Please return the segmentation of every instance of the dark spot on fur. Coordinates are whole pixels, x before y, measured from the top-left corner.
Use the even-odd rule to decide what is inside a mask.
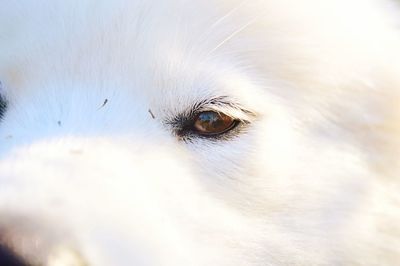
[[[150,108],[148,111],[153,119],[155,119],[156,118],[154,114],[152,112]]]
[[[104,107],[108,102],[108,101],[107,97],[99,108],[100,109]]]

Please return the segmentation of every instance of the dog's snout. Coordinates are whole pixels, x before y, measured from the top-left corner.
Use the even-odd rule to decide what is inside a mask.
[[[18,255],[12,250],[8,247],[6,243],[1,243],[0,246],[0,265],[13,266],[29,266],[30,264],[24,261],[25,260]]]
[[[19,233],[15,231],[11,228],[9,229],[5,228],[1,228],[0,235],[0,265],[9,266],[40,266],[44,265],[39,257],[42,257],[39,255],[42,250],[38,241],[29,235],[24,235],[24,233]]]
[[[33,256],[30,254],[35,254],[36,250],[39,246],[39,241],[36,240],[35,237],[25,224],[18,221],[14,221],[13,219],[3,219],[3,220],[0,226],[0,265],[19,266],[32,265],[36,265],[33,260]]]
[[[0,265],[3,266],[87,266],[87,265],[79,254],[72,246],[69,242],[63,243],[58,234],[44,228],[46,226],[41,226],[35,223],[31,223],[27,222],[22,219],[14,220],[4,220],[8,222],[1,221],[0,226]]]

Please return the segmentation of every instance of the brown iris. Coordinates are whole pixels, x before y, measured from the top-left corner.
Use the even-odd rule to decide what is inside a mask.
[[[236,122],[233,118],[222,113],[211,111],[200,112],[195,118],[194,121],[194,128],[199,134],[206,135],[216,135],[224,133],[235,127]]]

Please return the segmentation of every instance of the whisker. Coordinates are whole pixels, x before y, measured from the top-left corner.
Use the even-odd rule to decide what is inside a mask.
[[[230,10],[224,15],[216,20],[214,23],[200,35],[195,43],[200,43],[208,39],[211,34],[212,34],[216,27],[233,15],[244,6],[247,2],[247,0],[244,0],[237,5],[237,6]],[[190,49],[190,53],[192,53],[195,47],[193,47]]]
[[[213,23],[210,28],[211,29],[215,28],[216,26],[231,16],[244,5],[247,1],[245,0],[243,1],[239,4],[239,5],[232,9],[226,14]]]
[[[221,42],[214,48],[208,53],[207,52],[207,56],[211,55],[213,53],[226,43],[237,35],[251,25],[259,18],[257,17],[254,18],[235,31],[226,38]]]

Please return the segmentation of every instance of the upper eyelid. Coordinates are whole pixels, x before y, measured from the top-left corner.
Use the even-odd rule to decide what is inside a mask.
[[[220,112],[233,118],[238,120],[250,122],[250,121],[254,120],[257,115],[256,112],[245,107],[233,100],[225,96],[220,96],[222,97],[217,97],[204,100],[198,102],[190,108],[189,114],[192,116],[201,112],[207,111],[211,111]]]

